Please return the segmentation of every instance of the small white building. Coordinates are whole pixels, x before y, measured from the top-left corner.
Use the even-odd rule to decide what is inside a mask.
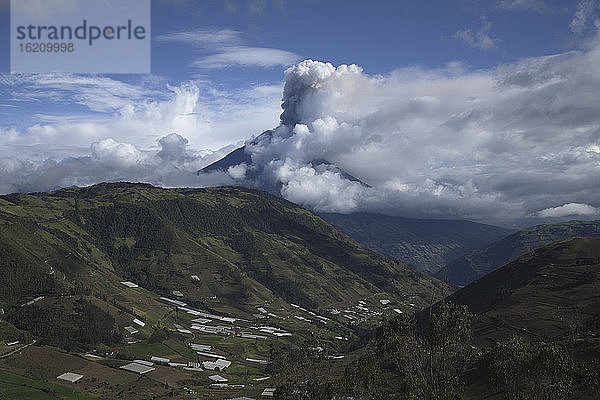
[[[139,332],[138,330],[131,326],[127,326],[123,328],[130,334],[135,334]]]
[[[212,322],[212,320],[204,318],[196,318],[191,321],[200,324],[204,324]]]
[[[241,333],[240,336],[241,338],[254,339],[267,339],[267,337],[266,336],[250,334],[251,333]]]
[[[196,353],[200,356],[209,357],[219,359],[226,359],[226,357],[225,356],[217,355],[217,354],[200,351],[196,351]]]
[[[181,367],[186,367],[189,365],[186,363],[180,363],[170,362],[167,364],[171,367],[176,367],[174,368]]]
[[[152,356],[151,359],[151,361],[156,363],[165,364],[165,365],[170,363],[170,359],[154,356]]]
[[[231,361],[226,360],[222,359],[217,359],[219,360],[211,361],[204,361],[202,364],[203,367],[208,370],[218,371],[222,371],[227,368],[231,365]]]
[[[137,373],[141,375],[155,370],[155,368],[153,367],[136,362],[131,362],[133,363],[130,363],[120,367],[120,369],[122,369]]]
[[[142,327],[146,326],[144,325],[146,324],[142,321],[136,318],[133,320],[133,324],[134,323]]]
[[[188,367],[183,367],[183,370],[195,372],[203,372],[203,369],[202,368]]]
[[[174,324],[175,327],[178,332],[186,334],[192,334],[192,332],[181,325],[178,324]]]
[[[161,297],[158,299],[181,307],[184,307],[188,304],[177,300],[170,299],[165,297]]]
[[[227,382],[228,380],[228,379],[223,377],[219,375],[213,375],[208,377],[210,378],[209,379],[216,382]]]
[[[260,359],[246,358],[246,362],[247,361],[251,362],[265,365],[270,363],[269,361]]]
[[[64,380],[69,382],[74,383],[83,377],[84,376],[79,374],[68,372],[67,372],[58,376],[57,379],[59,379]]]
[[[211,345],[204,345],[200,344],[190,343],[189,345],[191,349],[195,350],[196,351],[211,351],[212,347]]]

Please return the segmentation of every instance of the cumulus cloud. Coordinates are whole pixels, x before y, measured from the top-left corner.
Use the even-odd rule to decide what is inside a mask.
[[[592,216],[600,214],[600,209],[591,206],[587,204],[577,203],[569,203],[561,206],[551,208],[547,208],[538,212],[537,214],[539,217],[546,218],[574,217],[575,216]]]
[[[198,152],[188,148],[186,139],[173,133],[158,140],[159,149],[153,150],[144,150],[131,143],[122,143],[109,138],[93,143],[84,155],[59,159],[31,160],[24,160],[13,157],[0,158],[0,193],[45,191],[72,186],[84,186],[107,181],[120,181],[143,182],[165,187],[191,186],[195,187],[210,186],[217,184],[230,184],[234,182],[227,174],[217,172],[199,177],[193,172],[215,161],[231,150],[230,146],[214,152]]]
[[[92,154],[92,159],[101,164],[117,169],[127,169],[135,167],[144,161],[144,154],[133,145],[128,143],[119,143],[110,138],[95,143],[91,145]]]
[[[229,167],[227,171],[228,173],[232,178],[237,180],[245,178],[247,169],[247,165],[246,163],[242,163],[237,165]]]
[[[17,122],[12,126],[0,126],[0,193],[40,191],[75,185],[87,185],[99,182],[119,180],[138,181],[170,186],[201,186],[234,183],[233,179],[226,173],[214,174],[200,178],[193,174],[199,169],[217,160],[254,132],[258,132],[277,123],[280,106],[282,85],[255,85],[247,88],[224,91],[202,81],[189,81],[173,87],[158,79],[125,82],[101,76],[60,74],[0,74],[0,82],[7,97],[12,97],[11,113],[2,123]],[[51,105],[45,114],[33,114],[23,123],[14,117],[20,113],[26,115],[39,104]]]
[[[188,140],[176,133],[172,133],[158,140],[158,142],[162,149],[156,154],[161,158],[165,160],[184,160],[188,157],[186,153],[187,151]]]
[[[2,74],[0,79],[5,91],[10,94],[16,107],[31,107],[39,103],[50,104],[69,110],[55,115],[33,114],[32,123],[24,127],[0,127],[0,156],[14,154],[17,147],[37,145],[43,143],[50,145],[67,144],[74,147],[89,148],[90,143],[110,137],[119,142],[132,143],[144,147],[156,146],[156,140],[169,132],[175,132],[185,137],[194,148],[201,149],[215,149],[243,140],[251,134],[277,123],[282,88],[281,84],[271,85],[257,85],[246,88],[224,91],[202,81],[189,81],[173,86],[160,82],[138,82],[128,83],[106,77],[63,74]]]
[[[107,120],[41,118],[25,131],[14,128],[0,129],[4,149],[11,145],[14,151],[0,160],[0,188],[3,192],[45,190],[61,186],[89,184],[107,180],[132,180],[167,186],[201,186],[215,184],[242,184],[265,188],[316,211],[375,211],[414,217],[466,218],[490,222],[522,221],[528,218],[596,216],[589,211],[600,209],[600,69],[600,37],[595,37],[584,50],[525,59],[490,70],[471,70],[465,64],[453,63],[438,69],[414,67],[399,69],[386,75],[370,75],[355,65],[333,65],[308,59],[285,70],[285,86],[263,86],[235,93],[224,93],[194,81],[171,87],[167,97],[146,99],[154,88],[122,87],[115,83],[115,89],[129,91],[136,100],[130,102],[108,95],[100,101],[72,92],[83,107],[94,107],[111,115]],[[198,151],[217,136],[229,140],[232,131],[244,135],[276,127],[246,142],[246,160],[237,162],[225,171],[197,176],[192,173],[224,154]],[[56,156],[44,158],[14,157],[17,152],[62,137],[53,152]],[[59,144],[72,141],[78,155],[66,156]],[[58,89],[61,84],[44,82],[44,91]],[[276,117],[283,89],[282,113],[278,123]],[[87,88],[102,93],[100,83]],[[12,87],[16,93],[20,87],[18,81]],[[270,121],[263,114],[276,115]]]
[[[464,42],[471,47],[487,50],[495,48],[499,39],[492,38],[489,34],[491,29],[491,22],[488,21],[483,23],[482,27],[478,31],[474,32],[470,29],[458,31],[453,34],[453,37]]]
[[[591,208],[600,206],[600,152],[596,152],[600,137],[600,106],[596,98],[600,85],[600,74],[595,66],[600,60],[600,46],[597,42],[587,50],[527,59],[489,71],[470,71],[464,65],[452,64],[440,69],[409,68],[397,70],[386,76],[371,76],[355,65],[334,66],[328,63],[306,60],[286,70],[280,126],[246,142],[245,151],[253,162],[245,167],[246,183],[276,191],[286,198],[319,211],[350,212],[360,210],[376,211],[409,216],[454,217],[496,222],[516,221],[546,215],[537,211],[572,203],[588,204]]]

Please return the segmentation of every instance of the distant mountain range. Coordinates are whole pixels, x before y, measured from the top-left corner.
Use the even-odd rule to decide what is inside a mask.
[[[328,221],[363,245],[374,250],[383,255],[401,260],[412,265],[425,272],[434,273],[438,271],[448,263],[470,251],[484,247],[495,241],[504,237],[513,231],[504,228],[462,220],[413,219],[369,213],[340,214],[332,213],[320,213],[321,217]]]
[[[533,250],[553,242],[579,236],[600,236],[600,220],[598,221],[573,221],[561,223],[536,226],[519,231],[480,249],[474,250],[447,264],[445,268],[437,272],[435,276],[454,284],[463,286],[483,276]]]

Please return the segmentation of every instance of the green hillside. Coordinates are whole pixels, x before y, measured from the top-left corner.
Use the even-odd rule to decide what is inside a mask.
[[[398,259],[410,264],[427,273],[435,273],[449,262],[475,249],[479,249],[510,234],[510,230],[496,226],[460,220],[413,219],[368,213],[337,214],[333,213],[320,213],[322,217],[365,246],[376,251],[380,254]]]
[[[541,340],[550,341],[560,340],[577,332],[584,332],[591,329],[595,331],[599,328],[600,292],[600,237],[579,237],[556,242],[533,251],[481,278],[449,296],[447,300],[454,303],[468,306],[470,311],[475,314],[474,328],[474,336],[484,343],[489,343],[518,334]]]
[[[341,374],[323,380],[324,369],[317,358],[307,368],[282,368],[286,384],[282,385],[283,398],[296,399],[416,399],[431,400],[482,399],[495,400],[596,399],[600,385],[600,291],[600,237],[585,237],[556,242],[534,251],[474,282],[435,305],[414,315],[403,313],[381,323],[375,338]]]
[[[102,392],[110,398],[117,390],[124,399],[140,385],[119,367],[133,359],[149,360],[151,356],[165,357],[184,364],[200,357],[186,345],[191,340],[214,347],[218,354],[234,362],[225,374],[232,383],[246,386],[244,394],[257,397],[266,383],[252,381],[265,374],[265,367],[245,359],[269,360],[273,348],[290,349],[308,341],[321,349],[323,357],[334,355],[332,368],[344,368],[338,357],[361,346],[385,316],[418,310],[449,291],[446,285],[396,260],[387,259],[367,249],[314,214],[294,204],[261,191],[229,187],[202,189],[164,189],[142,184],[115,183],[46,193],[1,195],[0,200],[0,274],[5,278],[0,288],[1,327],[0,342],[17,343],[0,349],[0,368],[33,379],[51,379],[53,383],[62,369],[39,363],[40,354],[51,360],[66,351],[88,360],[68,359],[74,366],[71,372],[81,371],[87,380],[82,390],[92,393]],[[143,386],[161,393],[185,394],[184,386],[217,398],[230,398],[231,391],[210,387],[209,372],[186,371],[179,367],[157,367]],[[198,331],[194,324],[203,324],[222,331]],[[115,378],[96,380],[96,368]],[[111,389],[102,383],[114,379],[120,382]],[[21,347],[35,341],[35,345],[21,351]],[[138,287],[127,287],[123,281],[133,282]]]
[[[463,286],[535,249],[557,241],[579,236],[600,236],[600,221],[571,221],[569,222],[536,226],[519,231],[481,249],[475,250],[451,262],[442,270],[435,275],[451,283]]]
[[[429,296],[433,287],[440,284],[402,263],[384,258],[366,249],[310,212],[291,203],[263,192],[243,188],[179,189],[161,189],[146,185],[118,184],[102,184],[82,189],[70,189],[44,194],[19,194],[0,197],[0,214],[3,275],[8,277],[0,295],[4,304],[27,299],[37,293],[57,293],[81,285],[99,295],[111,294],[107,277],[133,281],[148,290],[164,294],[176,290],[184,292],[188,301],[200,303],[215,294],[227,304],[236,307],[248,302],[269,300],[276,296],[303,306],[314,307],[366,297],[377,292],[398,296],[418,295]],[[203,279],[196,285],[189,277],[195,273]],[[58,273],[49,277],[50,266]]]
[[[442,355],[458,352],[469,360],[465,369],[461,371],[457,386],[462,398],[499,400],[510,399],[596,399],[599,388],[600,340],[600,237],[576,237],[553,243],[533,251],[473,282],[449,296],[446,300],[416,314],[419,335],[431,341],[441,328],[445,337],[452,338],[453,334],[463,333],[461,341],[444,345],[440,350]],[[472,318],[459,319],[460,313],[450,314],[444,323],[434,320],[447,309],[468,310]],[[454,372],[451,363],[436,370],[442,375]],[[461,349],[462,340],[469,345]]]

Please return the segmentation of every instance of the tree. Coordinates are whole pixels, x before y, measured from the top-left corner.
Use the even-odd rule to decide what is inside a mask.
[[[428,332],[424,337],[418,337],[413,316],[400,315],[382,325],[377,332],[377,350],[381,361],[390,365],[396,374],[398,391],[402,398],[414,400],[454,400],[460,398],[462,387],[461,376],[475,360],[475,350],[471,343],[471,316],[466,306],[459,306],[448,303],[442,303],[435,313],[431,315]]]
[[[485,356],[485,362],[490,388],[503,392],[505,400],[538,399],[563,399],[572,398],[575,389],[574,380],[576,368],[574,361],[564,347],[555,343],[532,343],[516,336],[494,345]]]
[[[333,398],[334,394],[334,384],[327,378],[326,373],[327,364],[323,365],[323,358],[311,348],[315,347],[310,343],[305,343],[304,346],[290,349],[288,348],[282,348],[276,349],[272,347],[270,357],[272,362],[269,367],[270,371],[277,375],[272,379],[277,386],[275,394],[275,398],[289,400],[328,400]]]
[[[369,400],[393,400],[402,398],[401,391],[392,385],[393,376],[388,372],[381,370],[379,360],[376,354],[371,354],[349,364],[346,368],[337,390],[339,396],[333,398]]]

